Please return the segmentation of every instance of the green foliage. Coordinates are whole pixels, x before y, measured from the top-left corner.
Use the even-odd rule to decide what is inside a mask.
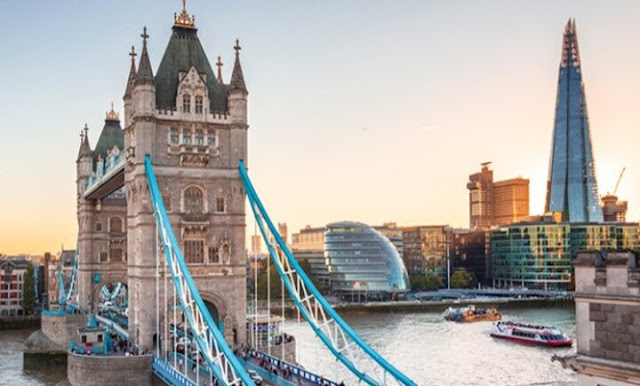
[[[259,274],[258,279],[258,283],[257,290],[259,299],[267,299],[270,291],[271,300],[281,300],[281,291],[282,287],[280,278],[278,272],[272,263],[268,270],[263,272]],[[285,291],[286,294],[286,288]]]
[[[283,288],[282,282],[277,270],[273,264],[273,262],[270,262],[269,273],[266,269],[258,274],[258,280],[257,290],[258,294],[258,298],[264,300],[268,298],[268,284],[270,284],[270,294],[272,300],[280,300],[282,291],[284,290],[286,300],[290,298],[286,288]],[[319,282],[315,276],[311,272],[311,267],[310,263],[306,258],[298,263],[317,288],[319,288]],[[248,292],[248,296],[253,296],[253,287]],[[268,273],[270,277],[266,277]]]
[[[475,286],[476,279],[472,274],[465,270],[458,270],[452,274],[451,279],[451,288],[467,288]]]
[[[425,275],[418,275],[410,277],[411,290],[416,291],[435,290],[444,286],[444,283],[441,277],[435,274],[429,274]]]
[[[427,290],[433,290],[444,287],[444,283],[442,278],[439,276],[434,274],[430,274],[425,276],[425,286]]]
[[[35,299],[36,295],[35,290],[35,283],[34,268],[32,263],[28,262],[24,278],[23,285],[23,308],[26,313],[32,313],[35,307]]]

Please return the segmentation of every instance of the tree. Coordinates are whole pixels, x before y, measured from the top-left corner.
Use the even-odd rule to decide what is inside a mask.
[[[451,279],[450,277],[451,283],[451,288],[469,288],[475,284],[475,280],[474,276],[465,270],[458,270],[452,274]]]
[[[441,277],[435,274],[429,274],[425,275],[415,275],[410,278],[410,284],[413,291],[434,290],[444,286],[444,283]]]
[[[442,278],[439,276],[435,274],[429,274],[424,277],[425,287],[428,290],[434,290],[440,288],[444,286],[444,282]]]
[[[415,275],[410,277],[410,282],[411,290],[414,291],[421,291],[425,290],[425,283],[424,276],[420,275]]]
[[[32,263],[28,262],[26,270],[24,277],[23,286],[23,308],[26,313],[32,313],[35,307],[35,299],[36,295],[35,290],[35,283],[34,268]]]
[[[258,279],[258,286],[257,290],[259,299],[267,299],[268,295],[267,287],[270,283],[270,296],[272,300],[280,301],[281,299],[283,286],[282,281],[275,266],[272,263],[268,270],[259,274]],[[289,297],[287,290],[284,287],[285,297],[286,301]]]
[[[323,291],[322,286],[319,280],[312,272],[312,270],[310,262],[306,258],[299,262],[300,266],[308,277],[309,277],[312,282],[317,289],[318,289],[323,293],[327,291]]]

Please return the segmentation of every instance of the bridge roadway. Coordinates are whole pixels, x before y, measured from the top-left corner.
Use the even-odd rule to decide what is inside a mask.
[[[279,359],[264,353],[254,351],[248,354],[238,358],[247,370],[253,370],[263,378],[263,385],[284,386],[316,386],[320,384],[320,377],[297,366],[285,363],[280,364]],[[192,386],[211,386],[208,369],[204,366],[199,366],[200,377],[196,373],[195,361],[188,359],[186,368],[181,369],[182,373],[187,375],[188,380],[181,380],[175,371],[169,373],[174,373],[174,377],[166,376],[173,379],[165,379],[157,372],[166,372],[167,365],[171,366],[173,370],[177,370],[171,363],[174,359],[171,354],[175,355],[175,363],[180,367],[185,366],[184,355],[172,352],[167,354],[168,362],[154,355],[154,371],[168,384],[182,384]],[[128,331],[117,323],[103,315],[95,315],[96,322],[115,331],[121,339],[128,340]],[[284,379],[283,367],[289,367],[290,373],[288,379]],[[339,384],[327,379],[324,384],[328,386],[340,386]],[[272,373],[274,368],[277,375]],[[181,331],[177,329],[179,337]]]

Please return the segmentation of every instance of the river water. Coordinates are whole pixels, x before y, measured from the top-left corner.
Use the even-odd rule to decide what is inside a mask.
[[[444,321],[440,313],[416,313],[412,314],[378,314],[362,316],[346,316],[346,321],[377,351],[403,372],[420,385],[576,385],[576,376],[573,371],[563,369],[559,363],[550,361],[553,354],[563,355],[575,351],[575,347],[554,349],[522,345],[489,337],[491,322],[480,322],[468,324]],[[313,331],[305,325],[290,320],[284,328],[298,339],[299,364],[335,381],[345,380],[345,384],[355,384],[349,374],[313,336]],[[503,311],[503,320],[509,320],[556,326],[575,340],[575,313],[573,307]]]
[[[552,349],[520,345],[511,342],[493,339],[489,335],[491,323],[485,322],[466,324],[444,321],[439,313],[415,313],[411,314],[381,314],[350,316],[344,317],[361,337],[398,368],[420,385],[576,385],[576,376],[573,371],[564,369],[556,362],[550,361],[553,354],[563,355],[575,351],[575,348]],[[32,331],[22,330],[18,331],[0,331],[0,385],[54,385],[66,378],[66,366],[43,363],[37,366],[30,365],[24,368],[22,350],[24,341]],[[308,369],[336,381],[345,380],[346,385],[356,384],[346,371],[319,342],[309,327],[294,320],[286,320],[284,329],[298,339],[298,362]],[[508,310],[503,313],[503,319],[541,324],[554,325],[575,339],[575,314],[573,308],[546,308],[527,310]]]

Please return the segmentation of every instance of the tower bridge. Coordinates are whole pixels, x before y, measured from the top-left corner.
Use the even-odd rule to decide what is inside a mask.
[[[91,148],[87,126],[82,132],[77,161],[77,215],[78,219],[77,278],[60,301],[63,312],[48,317],[65,317],[67,313],[100,314],[106,304],[126,296],[127,311],[114,316],[110,311],[97,316],[97,322],[114,331],[139,353],[153,355],[149,362],[136,358],[127,371],[153,371],[168,384],[212,384],[213,379],[224,385],[255,384],[247,369],[254,365],[236,355],[240,351],[288,368],[307,382],[321,381],[312,372],[257,351],[243,350],[251,341],[247,330],[245,231],[245,198],[249,199],[254,216],[285,288],[303,317],[324,346],[354,375],[354,379],[372,385],[390,384],[415,385],[412,381],[367,345],[330,306],[303,271],[279,235],[247,174],[248,94],[240,62],[240,45],[236,39],[233,70],[227,84],[222,76],[220,56],[215,73],[199,40],[193,16],[188,14],[184,0],[182,11],[174,17],[171,36],[155,75],[147,47],[148,31],[144,28],[139,62],[132,46],[129,76],[125,84],[123,122],[112,106],[95,147]],[[78,354],[75,343],[70,347],[69,378],[72,383],[103,384],[115,381],[113,367],[96,365],[101,360]],[[102,363],[123,359],[105,356]],[[273,383],[287,384],[283,379]],[[139,374],[130,379],[140,380]]]

